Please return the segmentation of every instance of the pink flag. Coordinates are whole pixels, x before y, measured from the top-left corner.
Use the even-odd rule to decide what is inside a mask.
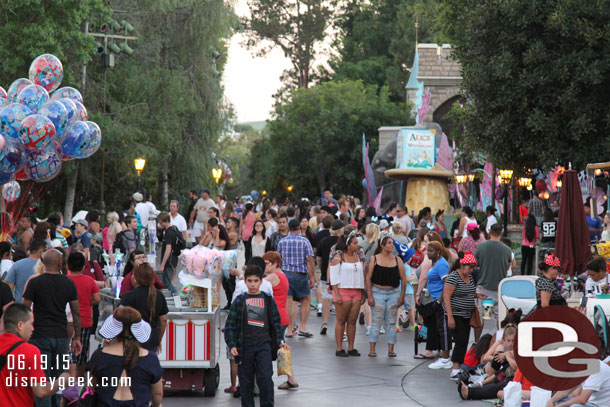
[[[380,212],[381,206],[381,199],[383,192],[383,186],[382,186],[379,191],[379,192],[375,198],[372,203],[372,205],[375,209],[377,214],[381,213]]]

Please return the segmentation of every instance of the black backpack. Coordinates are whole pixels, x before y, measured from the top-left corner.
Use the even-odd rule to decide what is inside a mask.
[[[186,247],[186,241],[183,236],[182,232],[180,232],[176,226],[172,226],[167,230],[171,229],[174,233],[175,237],[171,243],[172,251],[172,255],[175,256],[179,256],[182,249],[183,251]]]
[[[117,234],[115,239],[113,248],[116,250],[117,248],[123,254],[127,254],[129,251],[127,246],[125,242],[125,240],[132,240],[127,237],[126,234],[129,230],[124,230]],[[136,241],[135,237],[133,240]]]

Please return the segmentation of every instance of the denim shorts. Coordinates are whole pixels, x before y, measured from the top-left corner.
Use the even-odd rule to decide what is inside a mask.
[[[308,273],[304,273],[285,271],[285,275],[287,276],[289,284],[288,296],[297,297],[301,298],[306,297],[310,295],[310,291]]]

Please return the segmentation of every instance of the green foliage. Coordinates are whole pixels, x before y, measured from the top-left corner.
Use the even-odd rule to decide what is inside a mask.
[[[361,80],[365,83],[389,87],[392,101],[405,101],[405,87],[410,72],[405,68],[411,68],[415,49],[415,22],[419,22],[419,42],[437,41],[439,37],[435,28],[435,13],[437,6],[437,0],[427,0],[415,3],[401,0],[374,0],[370,1],[352,0],[343,5],[335,26],[340,31],[339,54],[330,60],[331,73],[322,74],[328,78]]]
[[[5,0],[0,3],[0,37],[3,45],[0,45],[0,82],[7,89],[11,82],[20,77],[27,77],[30,64],[36,56],[46,53],[56,55],[63,63],[65,74],[63,86],[79,84],[81,63],[91,59],[94,51],[94,40],[83,33],[84,22],[93,19],[103,19],[109,16],[111,11],[106,7],[104,0],[55,0],[51,2],[39,0]]]
[[[271,196],[284,195],[287,186],[294,185],[293,194],[297,196],[318,196],[324,188],[330,187],[342,193],[359,194],[362,188],[361,181],[363,176],[361,139],[363,133],[370,137],[376,134],[380,125],[408,125],[409,119],[405,107],[390,102],[388,89],[384,86],[379,90],[373,85],[366,86],[360,81],[332,81],[325,82],[308,89],[301,88],[293,91],[276,105],[275,119],[269,123],[270,136],[254,146],[251,155],[251,168],[257,189],[270,191]],[[378,146],[372,145],[370,150],[375,151]]]
[[[243,19],[243,23],[248,37],[248,46],[257,50],[259,55],[264,55],[275,46],[280,48],[293,65],[292,69],[284,73],[283,78],[287,87],[308,87],[311,81],[311,71],[318,55],[320,47],[325,38],[325,33],[331,22],[334,10],[338,0],[249,0],[250,16]]]
[[[442,22],[453,46],[455,57],[462,63],[464,92],[468,100],[461,115],[464,119],[464,127],[457,134],[463,144],[483,152],[497,165],[515,168],[548,168],[558,163],[571,162],[581,169],[587,162],[608,161],[610,121],[610,57],[608,41],[610,34],[610,9],[606,1],[598,0],[517,0],[508,2],[496,0],[444,0]]]
[[[142,154],[148,162],[142,174],[143,188],[152,193],[156,203],[162,202],[164,197],[163,182],[168,178],[168,198],[185,200],[189,189],[212,185],[210,170],[214,164],[211,155],[230,118],[230,113],[223,103],[223,90],[220,83],[221,75],[227,56],[227,41],[237,20],[231,9],[221,0],[200,1],[196,0],[144,0],[137,2],[115,0],[111,2],[116,20],[124,19],[134,26],[137,40],[128,42],[134,55],[118,54],[114,68],[105,68],[102,57],[94,59],[87,64],[87,86],[83,93],[91,120],[98,122],[102,130],[103,140],[100,150],[90,159],[78,161],[79,172],[75,209],[88,208],[113,209],[134,192],[136,185],[136,175],[133,160]],[[52,190],[49,206],[56,208],[63,206],[64,192],[74,164],[70,164],[63,170],[61,175],[48,186]]]

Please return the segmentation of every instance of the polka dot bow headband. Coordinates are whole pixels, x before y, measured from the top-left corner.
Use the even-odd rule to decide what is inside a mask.
[[[551,253],[551,254],[545,257],[545,264],[547,264],[549,266],[557,268],[560,267],[560,260],[556,257],[554,253]]]
[[[464,255],[464,257],[460,259],[460,264],[469,265],[474,265],[477,263],[476,259],[473,255],[472,252],[466,252]]]

